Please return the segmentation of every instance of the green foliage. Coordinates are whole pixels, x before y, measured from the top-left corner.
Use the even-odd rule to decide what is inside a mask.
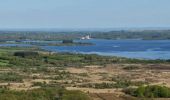
[[[0,59],[0,66],[5,67],[3,66],[8,66],[9,64],[9,62],[6,56],[2,55],[0,55],[1,56]]]
[[[25,57],[32,56],[33,57],[38,56],[38,52],[26,51],[17,51],[19,52],[14,52],[14,56]]]
[[[120,80],[115,83],[117,84],[114,84],[114,87],[117,88],[125,88],[131,85],[132,85],[131,81],[125,80]]]
[[[91,100],[89,96],[82,92],[78,91],[68,91],[64,92],[64,94],[62,100]]]
[[[88,55],[86,54],[79,54],[65,53],[61,53],[51,54],[46,52],[42,53],[39,53],[39,55],[33,56],[25,56],[25,52],[24,54],[24,58],[22,57],[14,56],[16,52],[23,53],[19,51],[22,51],[26,49],[22,48],[16,48],[11,47],[10,49],[8,48],[3,48],[3,54],[1,54],[0,59],[0,66],[7,67],[22,67],[26,68],[37,67],[79,67],[91,65],[101,65],[103,66],[107,64],[120,63],[131,63],[135,64],[138,63],[142,64],[149,63],[170,63],[169,60],[147,60],[131,59],[119,57],[113,57],[101,56],[93,54]],[[128,67],[123,68],[127,70],[129,69],[132,70],[138,68],[134,66],[130,66]],[[29,47],[30,52],[34,51],[34,48],[32,51]],[[1,48],[0,51],[1,53]],[[4,51],[6,50],[7,52]],[[29,54],[31,53],[27,53]],[[32,55],[32,52],[31,54]]]
[[[126,80],[119,80],[121,81],[117,81],[116,83],[103,83],[89,84],[84,86],[86,87],[90,87],[100,89],[113,88],[126,88],[130,86],[139,86],[145,84],[144,82],[134,82]]]
[[[127,66],[122,69],[129,70],[134,70],[139,69],[139,67],[134,65],[129,65],[131,66]]]
[[[47,85],[46,82],[35,82],[34,81],[33,86],[38,86],[45,87]]]
[[[90,100],[90,98],[85,94],[79,91],[68,91],[63,89],[49,88],[40,88],[42,89],[37,89],[25,91],[16,91],[4,89],[0,89],[0,99],[3,100]]]
[[[0,73],[0,82],[22,82],[23,78],[24,77],[16,73],[10,72],[7,73]]]
[[[80,87],[93,88],[100,89],[113,88],[126,88],[130,86],[139,86],[146,83],[141,82],[133,82],[126,80],[120,80],[122,81],[118,81],[115,83],[92,83],[80,85]]]
[[[124,91],[124,92],[133,96],[139,97],[154,98],[170,98],[170,88],[164,86],[160,86],[154,85],[152,86],[141,86],[136,89],[128,89]]]

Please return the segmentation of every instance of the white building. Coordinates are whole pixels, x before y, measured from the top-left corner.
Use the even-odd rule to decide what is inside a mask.
[[[90,35],[88,35],[81,38],[81,39],[85,40],[86,39],[91,39]]]

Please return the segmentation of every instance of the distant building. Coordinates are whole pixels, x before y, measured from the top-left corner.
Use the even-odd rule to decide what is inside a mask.
[[[88,35],[81,38],[83,40],[87,39],[87,40],[92,38],[89,36],[91,35]]]

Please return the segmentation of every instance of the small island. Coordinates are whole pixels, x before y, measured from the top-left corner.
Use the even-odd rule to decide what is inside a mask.
[[[59,43],[55,45],[58,46],[82,46],[95,45],[93,43],[81,42],[74,42],[74,40],[63,40],[62,43]]]
[[[60,42],[54,42],[56,43],[52,42],[54,43],[39,42],[29,42],[26,44],[29,44],[37,46],[84,46],[95,45],[93,43],[83,42],[76,42],[73,40],[63,40]],[[22,42],[21,41],[21,43],[22,43]]]

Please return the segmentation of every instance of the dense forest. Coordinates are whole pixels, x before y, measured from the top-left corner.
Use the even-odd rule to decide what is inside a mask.
[[[35,31],[0,31],[0,39],[1,41],[8,40],[23,40],[27,39],[36,40],[55,40],[72,39],[79,39],[83,36],[87,35],[91,35],[92,38],[99,39],[138,39],[151,40],[155,40],[170,39],[170,30],[147,30],[139,31],[125,30],[127,31],[122,30],[120,31],[112,31],[106,32],[88,31],[81,31],[63,32],[59,32]]]

